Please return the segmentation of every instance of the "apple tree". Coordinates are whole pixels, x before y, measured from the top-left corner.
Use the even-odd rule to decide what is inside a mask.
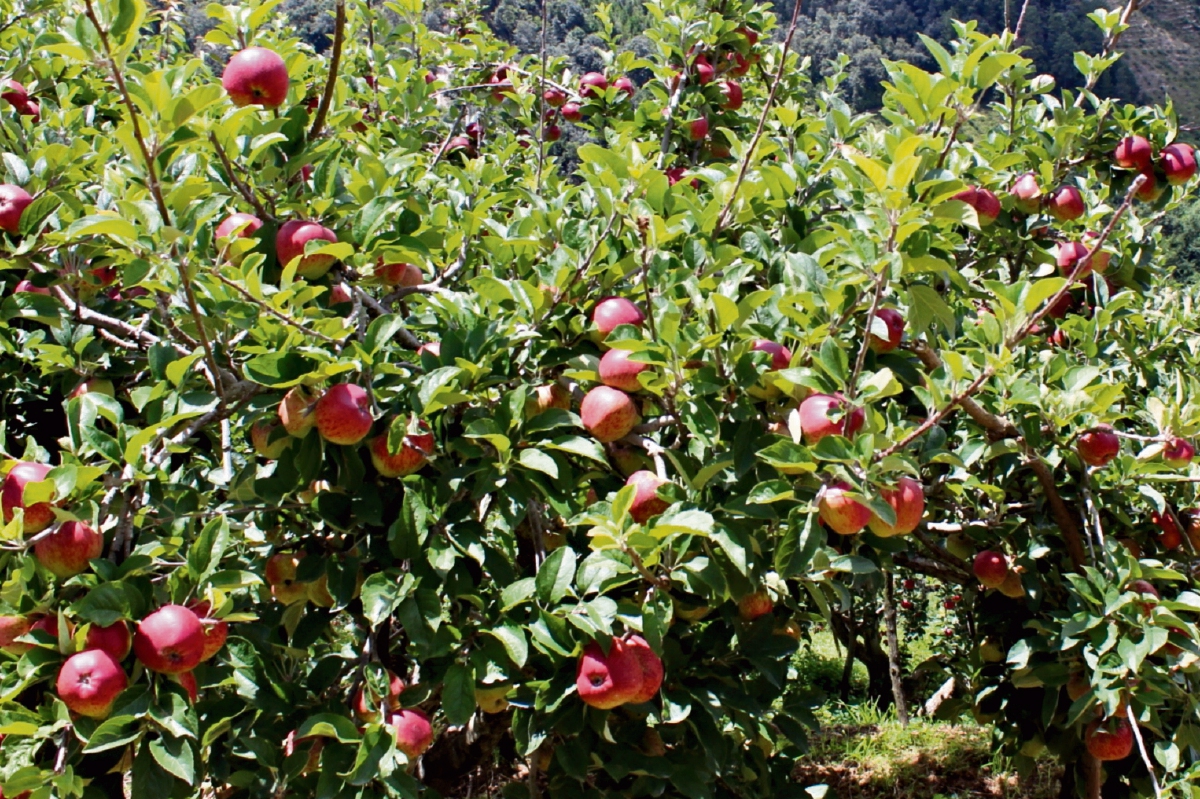
[[[937,714],[993,723],[996,744],[1028,769],[1045,749],[1064,763],[1064,796],[1187,795],[1199,769],[1200,594],[1190,588],[1200,526],[1191,438],[1199,431],[1195,293],[1164,281],[1158,222],[1190,193],[1196,165],[1171,109],[1131,107],[1093,93],[1136,6],[1093,13],[1106,49],[1075,55],[1086,88],[1063,93],[1023,55],[1019,30],[989,36],[961,23],[951,44],[927,43],[938,71],[888,61],[881,112],[856,116],[839,96],[840,71],[818,86],[791,44],[796,25],[747,0],[650,4],[652,53],[603,52],[604,72],[573,75],[563,61],[505,48],[466,3],[429,29],[421,2],[337,2],[330,51],[314,53],[269,2],[207,7],[214,25],[193,53],[170,4],[152,9],[142,0],[0,3],[5,85],[0,113],[5,478],[0,486],[0,784],[9,796],[406,797],[425,795],[757,797],[822,795],[792,778],[824,697],[797,688],[792,655],[823,624],[872,665],[872,693],[908,712],[898,618],[925,618],[903,594],[914,584],[942,586],[953,625],[930,668],[948,681]]]

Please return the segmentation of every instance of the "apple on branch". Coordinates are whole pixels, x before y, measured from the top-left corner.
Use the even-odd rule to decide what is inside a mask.
[[[90,560],[101,557],[105,539],[84,522],[68,521],[59,525],[57,529],[41,537],[34,545],[33,550],[35,558],[45,568],[60,579],[67,579],[88,570]]]
[[[3,514],[3,519],[6,524],[12,520],[15,510],[21,508],[24,512],[23,529],[26,534],[35,534],[44,530],[54,522],[55,517],[51,504],[47,502],[38,502],[26,505],[24,496],[26,488],[30,483],[37,483],[46,480],[52,468],[46,464],[22,461],[15,464],[0,483],[0,510]]]
[[[233,103],[239,107],[255,104],[274,109],[283,104],[287,97],[289,86],[289,78],[286,63],[275,51],[261,47],[248,47],[232,56],[226,66],[222,76],[222,85]]]
[[[133,649],[137,658],[149,670],[165,674],[177,674],[191,670],[202,661],[206,644],[204,627],[195,612],[184,606],[171,604],[164,606],[153,612],[139,623],[133,637]]]
[[[580,407],[580,416],[584,427],[602,444],[618,440],[629,434],[640,421],[640,414],[632,398],[626,393],[607,386],[599,386],[590,390],[585,396]]]
[[[370,398],[366,390],[357,384],[343,383],[330,387],[319,399],[314,410],[315,424],[319,435],[325,440],[333,444],[344,445],[353,445],[359,443],[370,431],[374,420],[372,415]]]
[[[56,678],[55,689],[60,699],[75,714],[95,719],[103,719],[108,717],[116,700],[129,684],[127,676],[116,660],[107,652],[97,649],[91,649],[74,654],[63,663]]]
[[[635,493],[629,512],[634,521],[640,524],[645,524],[651,517],[661,514],[668,508],[670,503],[658,496],[658,489],[670,482],[660,478],[653,472],[646,470],[635,471],[627,480],[626,486],[635,486]]]
[[[872,519],[872,511],[849,495],[855,489],[846,481],[838,481],[824,488],[818,503],[818,511],[821,521],[834,532],[843,535],[853,535],[862,531]]]
[[[612,709],[628,702],[642,687],[643,675],[641,662],[638,655],[619,638],[613,638],[609,651],[605,653],[598,643],[592,642],[585,647],[577,663],[576,678],[576,688],[581,700],[590,706],[600,709]]]

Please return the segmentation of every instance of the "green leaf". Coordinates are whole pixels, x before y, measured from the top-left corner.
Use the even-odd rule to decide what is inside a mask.
[[[114,716],[105,720],[99,725],[88,739],[84,752],[91,753],[106,751],[126,744],[136,739],[140,734],[140,724],[134,716]]]
[[[208,522],[188,551],[188,565],[196,583],[200,584],[215,571],[231,540],[228,517],[221,515]]]
[[[577,555],[571,548],[563,546],[557,549],[544,560],[537,572],[536,579],[537,594],[540,601],[546,604],[556,603],[562,599],[570,592],[576,566]]]
[[[293,386],[299,383],[317,368],[317,364],[306,356],[294,352],[274,352],[257,356],[246,363],[245,370],[248,378],[261,385],[280,388]]]
[[[455,663],[448,668],[443,679],[442,698],[442,708],[448,723],[457,726],[466,724],[474,713],[476,705],[474,689],[474,678],[472,669],[466,665]]]
[[[195,774],[194,754],[190,746],[184,738],[173,738],[164,736],[150,742],[149,749],[155,761],[166,771],[189,785],[194,784]]]
[[[483,631],[498,639],[504,647],[507,654],[514,664],[523,668],[528,658],[528,643],[524,634],[520,628],[512,624],[505,624],[487,628]]]
[[[541,451],[533,448],[521,449],[517,459],[523,466],[546,474],[555,479],[559,477],[558,465],[552,457]]]
[[[323,713],[310,717],[297,729],[295,737],[297,741],[309,737],[327,737],[334,738],[343,743],[351,743],[358,742],[361,738],[359,731],[353,721],[346,717],[330,713]]]
[[[137,229],[129,222],[111,213],[102,213],[91,216],[87,216],[77,220],[68,227],[65,236],[68,240],[80,239],[89,236],[106,236],[121,242],[132,242],[137,239]]]
[[[657,538],[663,538],[669,535],[687,535],[708,536],[713,530],[714,521],[712,516],[705,511],[696,509],[682,510],[670,510],[655,519],[651,524],[648,532]]]
[[[406,574],[399,580],[392,574],[381,572],[369,576],[363,584],[361,594],[364,615],[375,629],[393,614],[412,589],[416,581],[411,574]]]

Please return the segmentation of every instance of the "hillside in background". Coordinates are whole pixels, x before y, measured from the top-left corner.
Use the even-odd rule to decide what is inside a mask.
[[[1152,102],[1160,103],[1169,95],[1175,103],[1180,119],[1189,126],[1200,128],[1200,83],[1195,79],[1200,70],[1200,0],[1154,0],[1136,15],[1123,43],[1128,64],[1143,95]]]

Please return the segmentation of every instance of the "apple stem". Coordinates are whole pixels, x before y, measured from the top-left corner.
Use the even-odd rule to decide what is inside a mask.
[[[308,136],[309,140],[315,140],[318,136],[322,132],[331,102],[339,70],[345,31],[346,17],[345,0],[337,0],[335,11],[335,26],[328,74],[319,106]]]
[[[736,179],[727,201],[717,218],[713,234],[715,238],[726,226],[739,190],[748,171],[750,162],[764,133],[766,121],[774,105],[775,99],[786,69],[790,48],[797,26],[803,0],[796,0],[790,22],[780,52],[780,60],[753,137],[749,145],[744,151]]]

